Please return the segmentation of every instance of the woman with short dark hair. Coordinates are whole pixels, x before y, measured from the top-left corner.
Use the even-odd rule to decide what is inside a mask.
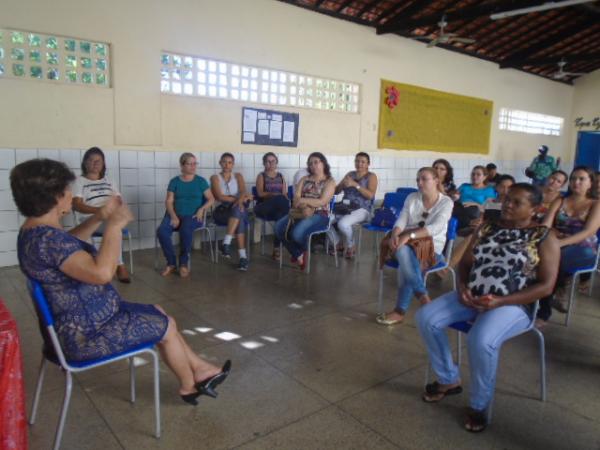
[[[102,150],[97,147],[92,147],[86,151],[83,157],[81,165],[81,176],[77,177],[73,185],[73,210],[77,212],[76,216],[78,224],[82,222],[97,211],[114,195],[120,196],[118,186],[113,179],[106,176],[106,169],[105,156]],[[121,250],[118,255],[118,263],[116,271],[117,278],[120,282],[127,283],[131,281],[126,265],[124,263]],[[99,231],[103,230],[101,225]]]
[[[493,398],[494,392],[499,351],[503,342],[520,333],[530,325],[533,313],[531,306],[535,301],[551,292],[557,274],[559,250],[557,240],[553,233],[536,221],[536,210],[541,202],[541,193],[537,187],[524,183],[518,183],[511,187],[502,206],[500,221],[487,223],[475,232],[475,236],[459,265],[458,290],[446,293],[419,309],[415,318],[418,329],[427,348],[431,365],[438,380],[427,385],[422,400],[429,403],[439,402],[447,396],[462,393],[459,367],[453,361],[446,328],[456,322],[471,322],[472,326],[467,335],[470,377],[470,406],[464,425],[467,430],[473,432],[483,431],[487,425],[487,411]]]
[[[35,159],[16,165],[11,172],[10,179],[13,196],[18,209],[26,218],[19,232],[17,245],[20,268],[26,276],[40,283],[54,318],[54,326],[67,360],[71,362],[84,361],[109,357],[143,345],[156,344],[161,352],[165,361],[180,381],[179,393],[183,401],[197,405],[197,397],[202,394],[216,396],[214,388],[227,377],[231,364],[228,360],[221,370],[197,356],[178,331],[174,319],[166,314],[160,306],[125,302],[110,283],[116,267],[123,229],[133,218],[129,208],[116,196],[112,196],[104,205],[79,225],[68,232],[61,226],[61,218],[71,211],[72,193],[69,186],[76,176],[62,163],[47,159]],[[98,251],[87,240],[103,221],[105,224],[104,237]]]

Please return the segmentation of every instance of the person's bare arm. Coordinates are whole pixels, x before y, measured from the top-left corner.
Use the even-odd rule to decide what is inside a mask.
[[[302,198],[301,196],[304,183],[306,179],[306,177],[302,177],[299,181],[297,185],[295,187],[293,201],[293,207],[300,207],[299,204],[301,202]]]
[[[73,197],[72,204],[73,210],[80,213],[85,214],[93,214],[97,212],[100,208],[101,207],[96,207],[88,205],[85,204],[83,198],[81,197]]]
[[[132,214],[125,204],[121,204],[114,210],[106,220],[106,225],[98,254],[94,257],[90,254],[84,251],[79,251],[74,253],[65,260],[60,267],[60,270],[67,275],[79,281],[91,284],[104,284],[109,283],[115,272],[118,261],[118,255],[121,250],[122,230],[133,218]]]
[[[214,196],[217,201],[221,202],[232,203],[236,201],[236,197],[226,195],[222,192],[218,175],[213,175],[210,180],[211,182],[211,189]]]
[[[583,229],[579,232],[563,238],[559,238],[559,246],[562,247],[579,243],[591,236],[597,233],[597,232],[600,227],[600,202],[596,201],[592,205]]]
[[[563,199],[559,197],[552,202],[550,206],[543,219],[542,224],[543,225],[551,229],[553,226],[556,215],[562,203]]]
[[[175,193],[171,191],[167,191],[165,202],[166,211],[170,218],[171,224],[172,227],[176,228],[180,225],[180,221],[177,215],[174,207]]]
[[[300,202],[301,205],[308,206],[313,208],[322,207],[328,205],[335,192],[335,182],[331,177],[327,182],[325,187],[322,192],[320,197],[315,199],[307,198],[302,198]]]
[[[205,198],[205,202],[196,212],[196,218],[201,221],[205,220],[206,211],[208,211],[213,205],[215,201],[214,197],[210,188],[207,188],[203,194]]]

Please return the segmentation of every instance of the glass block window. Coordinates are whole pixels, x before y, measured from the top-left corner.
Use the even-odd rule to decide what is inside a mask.
[[[209,58],[199,57],[163,52],[161,56],[161,92],[170,94],[208,97],[274,105],[279,105],[354,113],[359,113],[359,98],[360,92],[358,84],[272,69],[221,61]]]
[[[535,134],[557,136],[561,136],[564,119],[559,117],[541,114],[532,112],[516,110],[505,108],[500,108],[499,125],[500,130],[504,130]]]
[[[0,28],[0,78],[12,78],[34,80],[46,80],[51,82],[106,87],[110,87],[109,58],[109,44],[78,39],[9,29]]]

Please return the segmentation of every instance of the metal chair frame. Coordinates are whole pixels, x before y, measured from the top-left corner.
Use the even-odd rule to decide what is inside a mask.
[[[542,332],[535,327],[535,322],[540,302],[536,300],[531,315],[531,319],[526,329],[509,339],[513,339],[526,333],[532,332],[537,336],[539,344],[540,366],[540,401],[545,402],[547,393],[546,382],[545,347],[545,340]],[[472,327],[472,323],[463,321],[451,324],[449,327],[457,331],[457,364],[460,369],[462,356],[462,341],[461,337],[463,333],[467,334]],[[492,412],[494,399],[493,397],[486,411],[488,425],[492,420]],[[428,364],[426,370],[425,381],[425,385],[429,384],[430,370],[430,364]]]
[[[56,355],[56,360],[43,352],[29,423],[30,425],[34,425],[40,398],[46,366],[48,361],[60,366],[65,374],[65,393],[54,440],[53,449],[58,450],[60,446],[72,391],[73,374],[91,369],[125,359],[129,359],[130,379],[130,400],[133,404],[136,398],[135,383],[135,372],[134,357],[143,353],[149,353],[153,359],[154,385],[155,415],[155,437],[159,439],[161,434],[160,407],[160,393],[159,360],[158,355],[154,348],[154,344],[147,344],[119,354],[104,358],[82,362],[69,362],[63,353],[59,339],[54,328],[54,319],[50,308],[40,284],[36,281],[29,279],[27,284],[40,324],[40,330],[44,338],[44,330],[51,341],[45,344],[51,345]]]
[[[453,216],[448,223],[447,236],[443,255],[445,260],[441,263],[423,272],[424,282],[426,285],[428,276],[433,273],[441,271],[446,269],[451,272],[452,276],[453,290],[456,290],[456,277],[455,270],[449,265],[452,255],[453,248],[456,237],[458,221]],[[386,267],[397,269],[399,263],[395,260],[390,260],[385,263],[384,267],[379,270],[378,304],[378,312],[383,314],[383,279],[385,266]]]

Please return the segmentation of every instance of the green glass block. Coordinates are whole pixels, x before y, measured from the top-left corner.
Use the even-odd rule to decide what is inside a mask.
[[[14,31],[15,32],[11,32],[11,40],[13,44],[24,44],[25,42],[25,37],[23,33]]]
[[[96,83],[99,85],[105,85],[106,83],[106,76],[105,74],[101,72],[97,72],[96,75]]]
[[[77,82],[77,72],[75,71],[67,71],[66,73],[67,79],[71,82]]]
[[[30,63],[31,62],[35,62],[40,63],[41,61],[41,56],[40,52],[35,50],[31,50],[29,54]]]
[[[3,75],[4,73],[4,65],[2,64],[0,64],[0,75]]]
[[[81,41],[79,43],[81,52],[86,53],[90,53],[91,51],[91,42]]]
[[[83,83],[87,84],[91,84],[93,81],[93,76],[92,74],[87,72],[83,72],[81,76],[81,79]]]
[[[41,79],[43,76],[43,72],[41,67],[37,66],[31,66],[30,69],[30,75],[32,78],[36,78]]]
[[[65,39],[64,42],[64,49],[67,51],[71,52],[75,52],[76,50],[76,41],[71,39]]]
[[[13,48],[11,51],[11,57],[13,60],[22,61],[23,61],[25,57],[25,53],[24,49],[20,48]]]
[[[33,34],[29,34],[29,46],[32,47],[40,47],[42,42],[42,40],[40,36]]]
[[[182,63],[181,57],[176,55],[173,55],[172,57],[173,65],[176,66],[181,66],[181,61]]]
[[[191,68],[193,64],[193,59],[190,57],[185,57],[183,60],[183,64],[185,68]]]
[[[170,56],[167,54],[162,54],[161,57],[161,61],[162,65],[169,65],[170,63]]]
[[[92,67],[92,59],[90,58],[85,57],[81,57],[80,62],[81,60],[81,66],[86,69],[91,69]]]
[[[73,55],[67,55],[66,58],[66,66],[71,67],[77,67],[77,57]]]
[[[4,42],[3,41],[3,33],[0,29],[0,43]]]
[[[3,59],[4,57],[4,49],[0,47],[0,59]]]
[[[47,52],[46,55],[46,59],[47,63],[52,65],[56,65],[58,64],[58,60],[59,58],[58,53],[51,52]]]
[[[16,76],[20,77],[25,75],[25,71],[24,66],[23,64],[13,64],[12,67],[12,71],[14,76]]]
[[[96,43],[95,45],[95,49],[96,55],[101,56],[106,56],[106,45],[104,44]]]
[[[169,70],[164,68],[162,69],[161,70],[161,78],[164,79],[168,80],[169,78]]]
[[[105,59],[97,59],[96,62],[96,68],[100,70],[106,70],[107,65]]]
[[[48,69],[47,74],[47,78],[50,80],[59,80],[59,71],[60,70],[51,68],[52,69]]]
[[[58,49],[58,42],[57,38],[54,37],[50,37],[46,39],[46,47],[50,49]]]

